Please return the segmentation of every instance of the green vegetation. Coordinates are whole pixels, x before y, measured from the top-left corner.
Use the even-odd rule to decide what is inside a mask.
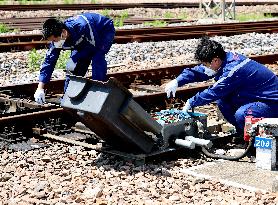
[[[124,20],[128,18],[129,16],[128,11],[123,11],[120,15],[120,17],[117,17],[113,18],[115,28],[116,27],[120,27],[124,25]]]
[[[40,69],[40,65],[43,63],[45,56],[46,52],[38,52],[35,48],[28,53],[28,59],[27,57],[28,63],[28,67],[31,72],[37,71]],[[66,50],[68,51],[61,51],[60,55],[55,67],[57,69],[66,69],[66,63],[70,56],[70,51]]]
[[[248,14],[236,14],[236,20],[239,20],[240,22],[249,21],[256,20],[260,20],[268,18],[273,18],[273,16],[269,15],[264,16],[264,14],[263,13],[257,14],[259,13],[250,13]]]
[[[126,10],[122,11],[122,13],[120,15],[121,17],[126,19],[127,18],[129,17],[128,11]]]
[[[99,12],[100,14],[109,18],[111,18],[110,15],[111,10],[107,9],[103,9],[105,10],[102,10]]]
[[[55,68],[58,69],[66,69],[66,64],[68,60],[70,57],[70,55],[71,51],[67,50],[63,51],[61,51],[60,55]]]
[[[122,18],[118,17],[117,17],[113,19],[114,25],[116,27],[120,27],[124,25],[124,20]]]
[[[19,4],[23,4],[23,5],[28,3],[28,1],[26,0],[18,0]]]
[[[174,18],[176,16],[174,14],[168,11],[164,14],[164,18]]]
[[[76,3],[76,4],[80,3],[80,1],[72,0],[0,0],[0,5],[13,5],[17,4],[22,5],[41,4],[48,4],[46,3],[53,4],[72,4]],[[97,0],[85,0],[81,2],[94,4],[98,3]]]
[[[64,0],[64,4],[74,4],[75,2],[75,0]]]
[[[147,26],[156,27],[163,27],[167,25],[167,22],[158,20],[154,20],[156,21],[146,22],[145,21],[143,25]]]
[[[5,24],[0,23],[0,33],[5,33],[12,32],[12,30]]]
[[[184,13],[179,13],[178,15],[178,19],[179,18],[183,20],[187,20],[188,18],[188,16],[186,12],[182,12]]]
[[[32,72],[36,71],[40,69],[40,66],[43,61],[45,54],[43,53],[39,53],[36,49],[32,49],[28,54],[27,56],[28,66],[29,70]]]
[[[48,0],[13,0],[15,1],[9,0],[0,0],[0,5],[6,5],[17,4],[21,5],[34,4],[43,4],[47,3]]]

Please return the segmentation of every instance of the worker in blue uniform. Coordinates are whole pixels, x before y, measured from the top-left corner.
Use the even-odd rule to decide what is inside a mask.
[[[186,112],[192,108],[210,103],[216,101],[220,110],[227,121],[234,125],[236,127],[237,131],[242,133],[245,125],[245,117],[248,115],[255,117],[278,118],[278,78],[273,72],[263,65],[242,55],[232,52],[225,52],[221,44],[206,37],[205,37],[200,40],[195,53],[195,57],[201,64],[192,68],[187,68],[175,79],[166,84],[165,91],[168,97],[172,94],[175,98],[175,93],[178,87],[182,86],[188,83],[205,81],[209,79],[214,78],[216,82],[211,86],[203,91],[198,93],[194,96],[187,100],[183,108]]]
[[[107,63],[105,59],[105,55],[109,50],[113,42],[115,34],[115,29],[112,20],[99,14],[93,13],[83,13],[83,14],[68,18],[63,22],[54,18],[49,19],[44,22],[42,31],[44,38],[51,42],[50,47],[47,53],[43,64],[41,65],[38,86],[34,96],[36,102],[42,104],[45,102],[45,94],[44,87],[50,80],[61,50],[71,50],[71,54],[66,66],[67,73],[79,76],[84,76],[86,73],[91,62],[92,62],[92,80],[106,81],[107,75]],[[65,83],[64,90],[67,88],[69,78],[67,75]]]

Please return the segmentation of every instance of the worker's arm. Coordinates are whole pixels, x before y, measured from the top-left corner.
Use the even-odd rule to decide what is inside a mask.
[[[49,82],[54,69],[60,53],[60,49],[55,48],[53,44],[53,42],[50,46],[50,48],[47,53],[45,59],[44,63],[41,66],[38,86],[36,91],[34,94],[34,98],[37,103],[42,104],[45,102],[45,95],[44,88],[45,84]]]
[[[42,65],[41,65],[39,78],[39,82],[41,82],[45,84],[49,82],[51,78],[51,76],[54,70],[56,64],[59,57],[59,56],[61,49],[55,48],[55,47],[52,42],[50,46],[50,47],[47,53],[46,54],[45,59]]]
[[[185,68],[181,74],[176,78],[179,87],[184,85],[188,83],[196,82],[200,82],[208,80],[214,77],[214,74],[212,70],[202,65],[199,65],[192,68]]]
[[[203,91],[196,94],[196,95],[189,99],[189,102],[192,108],[193,107],[204,105],[212,102],[222,98],[228,95],[238,89],[239,87],[244,86],[244,80],[247,76],[248,74],[244,71],[244,67],[250,60],[251,59],[247,59],[238,64],[238,65],[234,66],[234,64],[228,65],[229,66],[233,66],[233,68],[228,70],[230,70],[225,77],[220,78],[214,85]]]
[[[171,95],[171,92],[174,98],[177,88],[184,85],[185,84],[193,82],[200,82],[205,81],[213,77],[215,73],[214,71],[202,65],[200,65],[192,68],[188,68],[184,69],[182,73],[175,79],[166,84],[165,88],[165,92],[166,92],[168,99]]]

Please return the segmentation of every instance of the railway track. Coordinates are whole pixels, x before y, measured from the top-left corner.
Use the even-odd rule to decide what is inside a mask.
[[[194,3],[186,2],[188,3],[133,3],[129,4],[125,3],[119,4],[54,4],[26,5],[0,5],[0,10],[8,11],[11,10],[23,11],[38,10],[91,10],[112,9],[117,9],[140,8],[168,8],[166,9],[175,8],[184,8],[182,7],[191,8],[196,8],[200,7],[198,2]],[[257,1],[255,2],[236,2],[236,6],[242,6],[263,5],[275,5],[278,3],[274,2],[261,1]]]
[[[46,88],[47,95],[46,99],[49,104],[41,105],[36,104],[33,100],[33,94],[37,86],[37,83],[0,87],[0,109],[1,113],[0,124],[0,139],[10,143],[15,143],[34,135],[34,132],[39,133],[42,131],[56,135],[64,134],[70,131],[72,126],[76,123],[69,114],[68,112],[59,106],[59,99],[62,95],[63,91],[63,80],[56,80],[49,83]],[[134,93],[134,100],[142,106],[148,112],[164,109],[168,106],[181,106],[182,104],[181,98],[186,99],[192,96],[198,92],[208,87],[211,83],[204,82],[178,89],[176,96],[177,96],[177,100],[170,99],[166,100],[166,96],[161,85],[165,82],[175,77],[186,67],[191,67],[196,65],[194,63],[189,65],[183,65],[172,67],[135,71],[116,73],[112,73],[107,76],[115,78]],[[270,64],[275,62],[278,56],[278,54],[271,54],[273,55],[253,56],[251,58],[265,64]]]
[[[35,18],[16,18],[4,19],[0,19],[0,24],[4,24],[11,30],[21,31],[25,31],[40,30],[42,27],[44,21],[52,17],[37,17]],[[191,22],[194,20],[184,20],[176,18],[140,18],[130,17],[123,20],[123,25],[129,25],[142,24],[147,22],[162,21],[160,22],[171,23]],[[111,17],[114,19],[120,18],[120,16],[114,16],[116,17]],[[69,18],[67,17],[59,17],[62,19]]]
[[[278,32],[278,21],[262,21],[258,22],[232,23],[224,24],[202,25],[183,26],[177,27],[164,27],[152,28],[130,29],[117,29],[114,42],[117,43],[140,42],[156,41],[179,40],[187,39],[192,38],[197,38],[205,35],[212,36],[219,35],[223,35],[227,36],[232,35],[255,32],[260,33],[274,33]],[[46,48],[48,41],[41,41],[42,36],[38,34],[30,35],[21,34],[19,35],[8,35],[0,37],[0,51],[4,52],[22,50],[29,50],[34,48],[39,49]]]

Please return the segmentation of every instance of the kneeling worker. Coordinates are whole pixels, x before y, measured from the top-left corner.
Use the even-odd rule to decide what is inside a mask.
[[[206,37],[200,40],[195,53],[195,58],[203,64],[193,67],[195,68],[184,69],[182,73],[175,79],[166,84],[165,91],[168,97],[172,94],[174,98],[177,88],[191,82],[201,82],[213,78],[217,81],[215,84],[187,100],[183,108],[186,112],[193,107],[200,106],[216,101],[219,108],[226,120],[235,126],[238,133],[243,133],[245,122],[245,118],[248,114],[254,117],[278,118],[278,78],[273,72],[263,65],[242,55],[231,52],[225,52],[221,44]]]

